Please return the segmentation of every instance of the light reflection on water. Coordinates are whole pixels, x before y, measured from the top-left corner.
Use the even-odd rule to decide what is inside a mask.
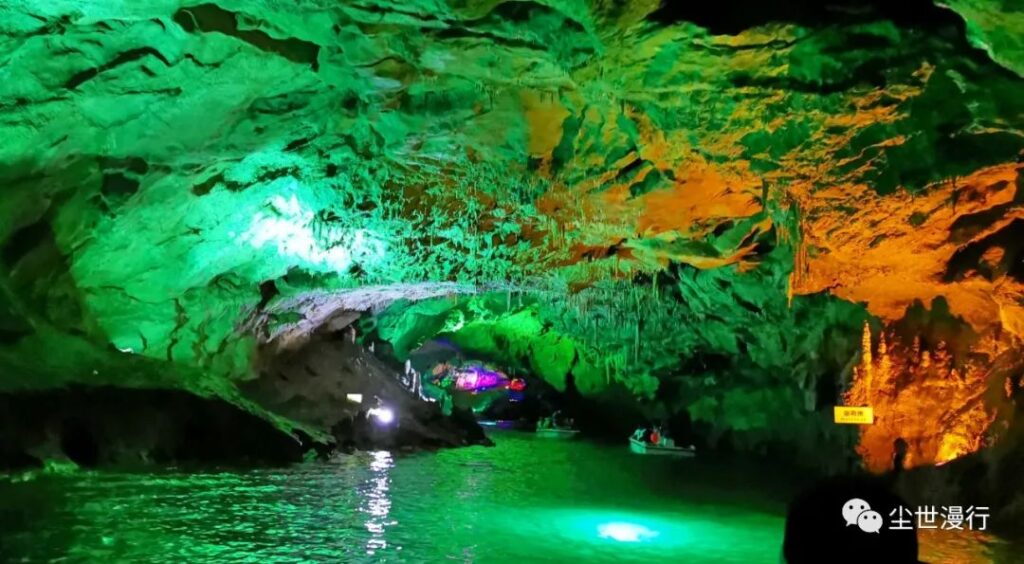
[[[383,451],[344,457],[331,463],[308,464],[285,469],[232,472],[85,473],[47,477],[21,484],[0,484],[0,548],[7,560],[89,562],[492,562],[636,562],[679,561],[734,563],[778,562],[785,501],[790,497],[792,484],[779,483],[764,467],[735,464],[724,465],[701,460],[677,461],[631,455],[625,447],[545,440],[514,433],[501,433],[495,449],[479,447],[399,456]],[[985,536],[925,535],[923,553],[930,562],[1012,562],[1013,549]]]
[[[388,520],[391,504],[388,493],[389,485],[389,471],[394,465],[392,454],[384,450],[371,453],[372,458],[369,467],[374,474],[366,480],[364,504],[361,510],[368,514],[366,529],[371,535],[366,544],[366,554],[373,556],[379,550],[387,548],[387,542],[385,538],[386,527],[397,524],[397,522]]]

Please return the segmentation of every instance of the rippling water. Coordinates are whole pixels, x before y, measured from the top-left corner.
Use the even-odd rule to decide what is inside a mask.
[[[496,448],[479,447],[406,455],[377,452],[345,457],[338,462],[309,464],[286,469],[209,473],[80,473],[0,486],[0,553],[6,561],[127,562],[523,562],[779,562],[785,502],[793,489],[763,467],[692,460],[681,461],[631,455],[626,447],[540,439],[520,433],[498,433]],[[924,557],[935,563],[1012,562],[1013,549],[989,537],[959,534],[926,535]]]

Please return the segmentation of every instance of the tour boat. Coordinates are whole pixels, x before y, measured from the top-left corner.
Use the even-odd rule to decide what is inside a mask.
[[[632,451],[637,454],[675,456],[680,457],[694,457],[697,450],[693,447],[667,446],[654,444],[632,438],[629,438],[630,446]]]
[[[477,422],[483,427],[503,429],[507,430],[518,429],[524,425],[520,422],[515,420],[481,420]]]

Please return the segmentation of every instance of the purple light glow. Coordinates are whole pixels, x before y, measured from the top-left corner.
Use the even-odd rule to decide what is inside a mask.
[[[464,391],[478,391],[507,386],[509,381],[508,377],[499,372],[489,370],[480,366],[468,366],[458,370],[455,375],[455,385],[456,389]]]

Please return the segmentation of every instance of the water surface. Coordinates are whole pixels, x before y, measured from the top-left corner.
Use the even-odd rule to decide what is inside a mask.
[[[634,455],[624,446],[536,438],[522,433],[498,432],[496,448],[476,447],[415,454],[363,453],[328,463],[311,463],[284,469],[190,473],[170,471],[147,473],[83,472],[0,486],[0,551],[7,561],[122,562],[513,562],[640,562],[778,563],[785,503],[798,485],[786,479],[787,473],[754,463],[667,459]],[[1013,548],[988,536],[955,532],[925,535],[924,558],[935,563],[1016,562]]]

